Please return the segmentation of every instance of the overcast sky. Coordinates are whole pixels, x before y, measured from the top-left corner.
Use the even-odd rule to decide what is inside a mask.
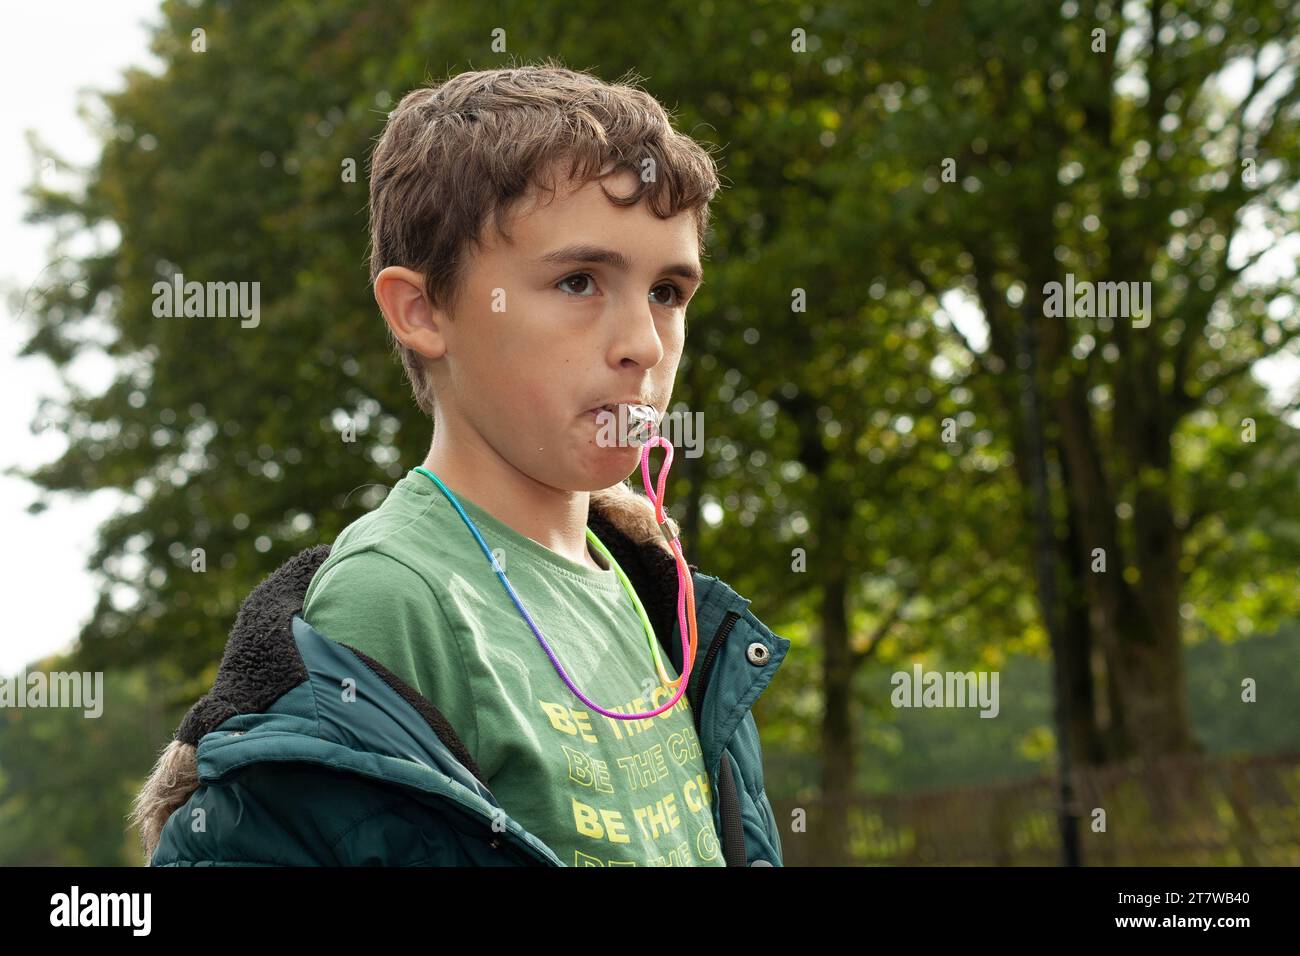
[[[22,223],[30,203],[22,194],[35,172],[27,131],[77,165],[91,163],[98,154],[96,139],[77,113],[80,88],[121,89],[120,72],[131,63],[158,71],[157,63],[149,52],[147,23],[159,21],[159,0],[44,0],[35,3],[7,4],[0,39],[0,161],[5,172],[0,189],[0,229],[4,252],[0,275],[4,288],[27,289],[38,283],[47,259],[52,230]],[[0,473],[0,526],[4,527],[5,546],[0,549],[0,573],[8,630],[0,641],[0,673],[11,675],[32,659],[69,646],[94,606],[95,581],[86,567],[97,526],[111,514],[122,496],[112,491],[85,497],[55,496],[50,509],[35,517],[25,511],[37,495],[33,485]],[[59,376],[45,358],[18,359],[15,354],[25,342],[24,328],[6,295],[0,303],[0,379],[5,413],[0,418],[0,471],[56,460],[67,443],[57,432],[32,435],[38,397],[63,395]],[[87,387],[106,386],[112,369],[104,359],[78,362],[76,380]]]
[[[32,179],[33,163],[27,140],[29,130],[62,157],[85,166],[98,156],[97,141],[77,111],[82,89],[121,89],[120,72],[130,64],[156,71],[160,68],[147,49],[149,23],[159,21],[158,0],[44,0],[7,6],[0,44],[0,155],[6,175],[0,189],[0,231],[6,256],[0,266],[0,284],[24,290],[39,284],[41,271],[49,260],[50,230],[21,222],[29,204],[21,192]],[[96,582],[87,566],[98,525],[111,515],[122,499],[115,491],[84,497],[55,496],[49,509],[37,517],[25,512],[37,493],[29,483],[0,473],[0,523],[6,542],[0,550],[0,576],[9,630],[0,642],[0,674],[14,674],[30,661],[69,646],[93,608]],[[0,377],[5,413],[0,419],[0,472],[16,465],[27,467],[57,459],[66,444],[60,433],[31,434],[38,398],[63,394],[58,375],[44,358],[17,359],[24,328],[5,297],[0,302]],[[984,337],[978,309],[954,292],[942,302],[951,318],[977,345]],[[1260,375],[1279,400],[1294,393],[1299,363],[1293,360],[1269,362]],[[1292,273],[1300,245],[1294,235],[1256,268],[1259,279],[1282,272]],[[101,390],[112,378],[105,359],[91,357],[75,365],[72,376],[85,387]],[[1240,97],[1250,76],[1244,68],[1231,70],[1224,81],[1225,92]]]

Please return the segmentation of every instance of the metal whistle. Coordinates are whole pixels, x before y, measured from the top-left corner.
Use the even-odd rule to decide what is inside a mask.
[[[658,432],[659,415],[653,406],[644,404],[628,404],[620,403],[613,406],[616,412],[607,409],[598,413],[596,418],[609,430],[603,437],[619,446],[631,445],[639,447],[652,439]]]
[[[626,414],[620,418],[624,439],[631,444],[639,446],[650,440],[658,433],[658,415],[654,406],[639,404],[632,404],[620,407],[626,409]]]

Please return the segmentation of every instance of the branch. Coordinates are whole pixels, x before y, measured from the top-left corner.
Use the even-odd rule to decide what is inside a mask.
[[[1001,579],[994,573],[975,589],[958,599],[957,598],[940,607],[930,616],[930,620],[941,620],[963,611],[977,602],[987,594]]]
[[[1173,378],[1170,389],[1170,397],[1176,408],[1181,409],[1194,406],[1187,403],[1192,400],[1186,390],[1188,366],[1192,353],[1207,323],[1209,312],[1218,296],[1225,287],[1253,265],[1264,255],[1276,247],[1266,244],[1235,267],[1226,266],[1231,244],[1230,240],[1226,245],[1221,263],[1220,276],[1213,289],[1200,295],[1205,304],[1203,308],[1197,308],[1194,322],[1190,319],[1174,350],[1173,363]],[[1197,284],[1189,282],[1187,296],[1193,295],[1192,290],[1200,288]],[[1179,301],[1177,308],[1181,311],[1183,303]]]
[[[1150,51],[1146,67],[1146,74],[1149,90],[1147,104],[1147,121],[1152,139],[1158,141],[1159,137],[1159,122],[1167,94],[1166,88],[1157,82],[1157,68],[1161,62],[1161,51],[1159,36],[1162,24],[1161,8],[1163,0],[1150,0],[1149,14],[1151,23],[1150,38]],[[1158,156],[1158,150],[1153,149],[1151,156],[1157,165],[1164,167]]]
[[[909,251],[903,251],[898,254],[899,261],[906,271],[924,285],[926,289],[936,301],[939,308],[943,309],[942,298],[942,293],[928,276],[921,269]],[[950,327],[961,340],[963,345],[972,356],[979,370],[987,373],[992,374],[984,354],[976,349],[965,334],[954,322],[950,322]]]
[[[1256,364],[1265,358],[1279,353],[1294,341],[1300,340],[1300,328],[1284,336],[1276,345],[1268,346],[1268,352],[1264,354],[1257,354],[1248,359],[1233,365],[1211,376],[1196,395],[1188,395],[1178,407],[1178,414],[1182,415],[1199,405],[1204,396],[1214,389],[1229,383],[1251,369]]]
[[[1243,157],[1242,151],[1245,139],[1245,114],[1253,103],[1257,95],[1285,68],[1294,67],[1296,62],[1284,57],[1274,69],[1261,79],[1258,67],[1259,60],[1255,56],[1252,60],[1252,84],[1246,95],[1230,114],[1225,125],[1231,125],[1236,133],[1236,161],[1238,170]],[[1269,133],[1276,126],[1275,122],[1270,124]],[[1278,101],[1280,107],[1284,101]]]
[[[919,588],[913,587],[906,592],[895,603],[893,607],[872,631],[863,650],[856,652],[853,656],[853,665],[855,669],[873,655],[883,639],[899,618],[904,608],[914,599]]]
[[[974,604],[990,591],[1001,579],[994,573],[988,577],[974,590],[950,602],[928,617],[928,621],[941,620],[959,612]],[[864,651],[859,653],[854,666],[875,651],[878,642],[891,627],[897,623],[902,606],[895,608],[887,620],[883,629],[879,626],[872,632],[876,640]],[[899,604],[910,603],[914,594]]]

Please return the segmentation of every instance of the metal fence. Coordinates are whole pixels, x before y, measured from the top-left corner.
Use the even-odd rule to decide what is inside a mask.
[[[1153,866],[1300,865],[1300,752],[1253,756],[1199,756],[1076,770],[1072,776],[1083,864]],[[786,866],[839,864],[904,866],[1017,865],[1058,865],[1061,861],[1057,780],[1050,776],[1008,783],[920,793],[850,797],[845,803],[847,838],[844,846],[827,847],[817,836],[835,829],[825,825],[831,808],[827,800],[772,800],[778,821],[784,821],[782,843]],[[805,811],[806,827],[801,833],[796,825],[798,809]]]

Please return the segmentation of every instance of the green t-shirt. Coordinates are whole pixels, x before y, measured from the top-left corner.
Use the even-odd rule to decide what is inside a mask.
[[[712,792],[686,696],[658,717],[637,721],[616,720],[590,710],[567,687],[497,577],[477,541],[441,490],[429,478],[411,471],[395,485],[382,505],[345,528],[306,591],[303,617],[325,637],[356,647],[394,672],[432,702],[460,736],[505,812],[542,840],[568,865],[724,865],[712,816]],[[610,711],[633,713],[656,709],[673,696],[659,681],[640,616],[611,566],[593,549],[600,571],[575,563],[510,528],[463,495],[457,496],[572,681],[587,697]],[[673,679],[680,676],[661,649],[663,665]]]

